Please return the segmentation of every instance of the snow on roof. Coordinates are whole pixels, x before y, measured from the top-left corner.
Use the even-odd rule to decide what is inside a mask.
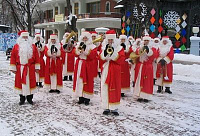
[[[119,3],[123,1],[124,0],[120,0],[116,3]]]
[[[190,39],[191,40],[200,40],[200,37],[195,36],[191,36]]]
[[[125,6],[123,5],[118,5],[114,7],[115,9],[119,8],[123,8]]]
[[[9,27],[11,26],[1,25],[0,26],[1,27]]]

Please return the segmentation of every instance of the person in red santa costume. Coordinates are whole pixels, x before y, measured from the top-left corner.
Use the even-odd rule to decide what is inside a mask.
[[[73,38],[69,39],[68,43],[66,43],[66,38],[71,34],[67,32],[66,32],[63,37],[63,41],[62,39],[61,44],[63,48],[64,53],[63,54],[63,74],[64,78],[63,81],[67,81],[67,80],[71,81],[73,80],[72,78],[74,71],[75,57],[73,53],[72,52],[75,46],[75,43],[73,39],[71,39]]]
[[[97,54],[97,50],[96,47],[92,42],[91,34],[89,32],[85,31],[83,31],[79,39],[79,42],[73,51],[73,52],[77,58],[75,65],[74,75],[73,88],[73,97],[74,99],[79,98],[78,104],[82,104],[89,105],[90,100],[93,96],[94,90],[93,91],[94,85],[94,75],[92,71],[93,71],[94,67],[93,68],[94,62],[93,60],[96,58]]]
[[[152,64],[155,57],[156,56],[154,56],[156,52],[154,48],[152,48],[152,46],[151,37],[147,36],[144,36],[143,39],[143,41],[139,48],[136,49],[136,54],[141,56],[138,58],[138,62],[136,63],[135,70],[135,80],[134,95],[137,99],[140,102],[144,101],[145,102],[149,102],[149,100],[153,93],[153,64]]]
[[[45,87],[51,90],[48,92],[53,93],[60,93],[60,90],[62,90],[63,83],[62,80],[62,67],[63,69],[62,60],[62,53],[63,53],[61,45],[59,42],[58,38],[56,34],[52,34],[51,36],[50,34],[50,40],[49,38],[48,43],[46,47],[45,48],[46,63],[45,76]]]
[[[20,100],[19,104],[22,105],[24,104],[26,99],[27,99],[28,103],[33,104],[32,98],[33,100],[33,95],[37,90],[36,85],[36,81],[35,72],[39,73],[40,65],[40,61],[39,57],[38,52],[35,45],[33,44],[28,32],[24,30],[18,33],[19,37],[17,40],[17,42],[14,46],[12,50],[10,64],[9,70],[15,74],[15,87],[16,91],[20,96]]]
[[[36,73],[36,86],[43,88],[41,87],[43,87],[42,82],[44,82],[45,72],[45,67],[44,56],[44,52],[45,46],[43,37],[39,34],[41,33],[36,33],[34,38],[33,41],[33,42],[37,48],[40,60],[40,69],[39,73]]]
[[[94,77],[97,78],[98,74],[98,54],[97,57],[93,60],[94,62],[94,70],[93,68],[94,73]],[[92,37],[92,41],[96,40],[96,39],[98,35],[96,31],[91,31],[93,32],[90,32]],[[92,43],[96,46],[97,50],[100,44],[100,42],[95,42],[97,43]]]
[[[154,79],[154,84],[155,86],[156,78],[157,64],[158,50],[158,49],[160,45],[160,38],[154,38],[153,41],[153,48],[155,48],[156,52],[154,62],[153,60],[153,65]]]
[[[131,76],[132,86],[133,88],[135,84],[134,79],[135,81],[135,65],[132,61],[131,64],[131,71],[130,69]],[[140,37],[139,39],[138,37],[134,43],[133,42],[132,51],[135,52],[136,52],[136,50],[139,46],[140,48],[141,41]]]
[[[174,54],[173,47],[172,43],[168,36],[165,36],[164,38],[163,36],[158,50],[158,53],[157,64],[158,62],[156,76],[157,78],[156,85],[158,85],[158,89],[157,92],[160,93],[163,89],[163,87],[167,88],[164,91],[170,94],[172,93],[170,89],[170,85],[172,84],[173,76],[173,67],[172,62],[174,58]]]
[[[124,97],[125,97],[125,93],[129,92],[130,90],[130,69],[129,64],[127,60],[129,59],[130,54],[132,51],[130,43],[128,40],[126,35],[120,35],[119,40],[120,40],[120,44],[123,48],[125,53],[125,60],[122,62],[121,67],[121,96]]]
[[[106,115],[110,114],[111,113],[117,116],[118,115],[119,115],[118,111],[118,107],[120,103],[121,93],[121,64],[124,62],[125,58],[124,50],[120,43],[119,39],[116,38],[116,34],[114,30],[110,30],[106,32],[106,39],[103,41],[102,46],[102,50],[100,54],[100,59],[104,62],[102,67],[101,82],[101,97],[102,107],[104,110],[103,114]]]
[[[130,43],[131,48],[132,47],[135,41],[136,40],[132,37],[134,36],[130,36],[129,35],[128,40]]]
[[[99,57],[102,47],[102,42],[103,42],[105,38],[105,33],[110,29],[106,28],[96,28],[95,31],[98,31],[98,35],[99,37],[97,38],[102,37],[102,41],[99,42],[99,46],[97,43],[97,47],[98,61],[98,75],[100,79],[101,76],[101,69],[103,65],[103,63],[101,59]]]

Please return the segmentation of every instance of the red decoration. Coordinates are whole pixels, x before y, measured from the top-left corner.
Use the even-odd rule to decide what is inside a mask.
[[[153,25],[155,21],[155,18],[153,16],[150,20],[150,21]]]
[[[176,41],[175,44],[176,47],[179,48],[181,44],[180,41]]]
[[[163,22],[162,18],[159,19],[159,24],[161,25]]]
[[[151,38],[155,38],[155,33],[152,32],[150,35]]]
[[[161,26],[158,27],[158,31],[160,34],[163,30],[163,27]]]
[[[125,27],[125,22],[123,22],[122,25],[122,27]]]
[[[187,41],[185,37],[182,38],[182,42],[184,45]]]

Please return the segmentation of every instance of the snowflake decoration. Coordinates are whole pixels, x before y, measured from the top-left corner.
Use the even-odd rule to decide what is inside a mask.
[[[144,17],[147,15],[147,8],[145,4],[144,3],[140,3],[140,5],[139,5],[142,9],[141,15]]]
[[[133,16],[138,20],[142,22],[144,21],[145,17],[147,14],[147,8],[145,4],[144,3],[140,3],[138,8],[137,6],[136,3],[133,9]],[[141,12],[139,14],[139,12],[141,8]],[[139,11],[138,9],[139,7]]]
[[[175,11],[169,11],[165,14],[164,19],[164,23],[170,28],[176,28],[177,26],[177,20],[180,19],[180,18],[179,14]]]
[[[138,16],[138,11],[136,3],[133,9],[133,15],[136,19]]]

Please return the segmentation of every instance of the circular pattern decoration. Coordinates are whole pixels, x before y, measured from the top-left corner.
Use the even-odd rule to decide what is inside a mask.
[[[179,14],[175,11],[168,11],[164,16],[164,22],[166,26],[167,24],[168,28],[176,28],[177,26],[177,20],[181,18],[180,17]]]

